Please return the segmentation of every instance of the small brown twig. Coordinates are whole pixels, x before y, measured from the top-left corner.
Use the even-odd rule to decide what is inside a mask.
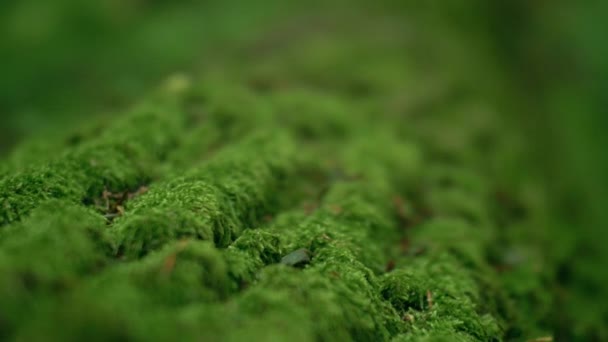
[[[162,274],[167,275],[169,275],[173,270],[175,266],[177,258],[177,253],[172,253],[165,259],[162,268]]]

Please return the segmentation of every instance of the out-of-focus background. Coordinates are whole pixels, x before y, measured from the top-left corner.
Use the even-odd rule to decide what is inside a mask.
[[[557,264],[555,309],[557,326],[564,330],[563,337],[597,337],[594,328],[608,322],[605,263],[608,253],[604,245],[605,228],[608,223],[608,154],[604,151],[608,144],[608,95],[608,49],[605,16],[608,11],[608,2],[596,0],[582,2],[562,1],[425,1],[424,5],[411,1],[315,1],[303,3],[276,1],[201,1],[119,0],[97,1],[60,0],[23,0],[0,2],[0,155],[5,156],[20,142],[52,136],[83,124],[95,117],[114,115],[174,74],[196,74],[225,55],[239,54],[238,46],[249,43],[254,37],[290,27],[292,31],[278,32],[284,35],[297,34],[297,29],[311,29],[316,25],[315,16],[322,16],[331,24],[333,16],[346,16],[352,12],[381,11],[393,20],[411,21],[413,29],[428,33],[429,46],[462,46],[452,65],[436,67],[450,69],[477,85],[481,96],[508,110],[510,118],[527,137],[528,147],[544,177],[550,194],[554,235],[550,252]],[[411,53],[423,58],[427,52],[422,49]]]

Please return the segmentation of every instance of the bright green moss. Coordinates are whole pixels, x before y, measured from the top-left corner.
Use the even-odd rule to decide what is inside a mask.
[[[199,78],[174,75],[146,104],[96,132],[84,134],[70,143],[48,146],[57,156],[14,158],[0,173],[0,309],[0,336],[20,340],[150,340],[439,341],[493,341],[535,338],[547,333],[542,327],[549,306],[544,277],[538,274],[539,254],[520,253],[512,245],[528,238],[542,211],[542,202],[518,211],[521,194],[505,204],[496,199],[499,185],[508,188],[514,167],[525,164],[518,154],[497,143],[512,136],[488,115],[478,96],[442,68],[435,70],[409,53],[425,46],[426,36],[404,45],[411,32],[400,21],[368,31],[358,27],[376,14],[372,12],[326,33],[316,26],[283,35],[262,37],[222,57],[207,56]],[[521,266],[522,255],[533,264]],[[439,52],[435,58],[451,63]]]
[[[259,263],[259,266],[277,263],[286,252],[282,249],[280,235],[265,229],[256,229],[244,231],[227,250],[228,253],[237,250],[247,253],[249,259],[254,260]]]
[[[276,193],[283,190],[285,178],[294,171],[291,142],[282,138],[254,138],[246,142],[240,147],[234,147],[215,156],[211,161],[189,171],[185,172],[184,176],[155,187],[132,203],[126,216],[118,220],[113,228],[116,238],[116,254],[130,258],[140,257],[170,241],[180,238],[193,237],[212,240],[219,246],[225,247],[239,236],[244,229],[251,228],[265,216],[272,214],[278,206]]]
[[[410,243],[408,249],[416,252],[412,255],[400,257],[397,263],[397,270],[383,277],[382,294],[403,317],[408,326],[397,340],[441,340],[448,336],[454,336],[455,340],[501,340],[507,328],[502,320],[511,315],[495,281],[490,280],[492,271],[486,260],[486,248],[493,240],[493,227],[488,219],[483,200],[483,187],[473,186],[467,181],[466,172],[450,181],[433,182],[436,174],[426,176],[429,194],[424,202],[436,218],[414,228],[409,235]]]
[[[202,218],[198,213],[178,207],[172,208],[170,211],[163,207],[148,209],[144,215],[129,215],[117,223],[114,230],[115,240],[114,254],[129,259],[140,258],[150,251],[157,250],[169,242],[189,237],[196,238],[203,240],[212,241],[214,236],[213,226],[209,221]]]
[[[50,198],[64,199],[72,203],[91,202],[95,198],[100,197],[104,189],[117,190],[133,189],[155,177],[156,167],[175,146],[178,138],[184,129],[181,117],[171,109],[161,108],[141,108],[135,110],[116,122],[102,135],[77,146],[44,165],[34,166],[0,180],[0,225],[5,225],[21,218],[43,201]]]
[[[19,210],[7,211],[11,221],[18,219],[45,198],[62,198],[77,205],[104,188],[132,189],[159,176],[144,168],[159,164],[167,179],[152,182],[148,191],[123,204],[125,213],[111,222],[86,211],[98,219],[102,232],[92,238],[105,243],[89,247],[99,251],[98,269],[77,269],[78,287],[69,288],[62,300],[44,293],[21,294],[41,303],[30,320],[17,316],[5,331],[24,339],[42,336],[65,339],[85,338],[93,330],[99,337],[144,340],[169,339],[182,333],[190,339],[272,339],[298,334],[304,340],[383,340],[428,341],[452,338],[463,341],[501,340],[515,320],[513,304],[504,297],[485,253],[497,236],[489,207],[487,185],[465,167],[449,167],[422,156],[421,150],[379,122],[364,128],[356,121],[347,125],[346,104],[340,101],[298,107],[307,97],[291,99],[270,99],[303,110],[318,110],[336,123],[318,126],[293,119],[279,123],[288,133],[255,134],[214,152],[212,157],[184,171],[175,167],[186,165],[184,155],[171,158],[169,149],[161,154],[138,145],[121,145],[120,149],[97,142],[84,143],[58,160],[66,174],[59,173],[51,162],[48,174],[23,173],[31,178],[38,176],[41,194],[24,192],[23,198],[31,200]],[[294,267],[279,263],[286,255],[302,248],[309,252],[307,261]],[[16,242],[20,224],[9,225],[0,240]],[[100,159],[104,155],[113,155],[112,162],[95,169],[86,158]],[[301,143],[328,136],[337,140],[300,149]],[[146,146],[180,146],[176,139],[148,141]],[[412,210],[404,211],[401,196],[414,193]],[[201,160],[212,142],[219,136],[201,139]],[[422,224],[408,216],[423,210],[429,211]],[[106,256],[108,244],[117,260],[110,262]],[[403,239],[408,241],[407,250],[395,252]],[[322,150],[337,158],[316,159]],[[71,329],[55,329],[68,319]],[[194,137],[190,135],[192,151],[184,153],[195,155]],[[70,170],[81,170],[80,176],[68,177]],[[406,234],[403,224],[414,224]],[[118,169],[131,162],[132,168]]]
[[[302,271],[284,266],[274,266],[266,269],[261,273],[259,284],[238,299],[238,311],[246,315],[267,317],[281,317],[281,325],[286,330],[294,333],[299,331],[301,325],[312,327],[314,340],[331,340],[338,338],[343,340],[358,339],[369,340],[386,339],[389,335],[386,326],[386,319],[380,300],[373,295],[374,288],[365,277],[367,272],[345,264],[342,268],[344,272],[331,276],[321,276],[334,271],[321,266],[308,268]],[[273,331],[263,332],[257,331],[253,325],[245,328],[260,337],[273,335]]]
[[[407,268],[400,269],[389,274],[382,281],[382,292],[384,296],[402,316],[407,325],[404,331],[404,335],[422,336],[439,333],[458,336],[467,335],[470,340],[499,340],[504,333],[497,320],[494,312],[488,311],[483,300],[483,291],[492,290],[481,287],[477,280],[477,275],[467,265],[452,254],[448,252],[437,251],[428,253],[420,257],[410,259]]]
[[[395,227],[391,217],[390,190],[361,181],[339,182],[334,183],[324,198],[322,207],[297,223],[291,219],[300,217],[297,212],[285,214],[266,229],[278,233],[285,254],[298,248],[307,248],[311,253],[311,262],[302,271],[283,265],[268,266],[259,274],[257,283],[234,301],[235,308],[228,306],[228,314],[222,319],[234,325],[234,329],[224,333],[267,339],[277,335],[276,330],[262,330],[252,324],[240,324],[238,320],[239,315],[262,317],[281,326],[283,331],[293,334],[301,330],[303,326],[312,328],[311,338],[318,340],[384,340],[399,330],[400,318],[389,304],[383,301],[379,293],[375,272],[380,272],[386,261],[384,251],[392,242],[390,238],[395,238]],[[276,237],[260,235],[264,241],[275,241]],[[292,221],[296,226],[286,226]]]

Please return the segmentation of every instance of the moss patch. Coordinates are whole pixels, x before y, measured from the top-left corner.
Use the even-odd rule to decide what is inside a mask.
[[[318,24],[294,27],[278,21],[273,30],[229,44],[188,76],[177,74],[133,107],[93,132],[50,144],[51,155],[23,156],[37,150],[26,145],[2,165],[0,181],[0,336],[20,340],[77,340],[81,339],[172,340],[465,341],[531,340],[552,335],[548,289],[554,268],[540,250],[547,233],[542,184],[529,173],[524,141],[487,100],[473,76],[457,72],[458,46],[427,43],[450,31],[428,32],[415,16],[393,17],[390,10],[373,6],[366,13],[330,7],[315,14]],[[428,47],[430,61],[411,52]],[[304,14],[296,20],[311,20]]]

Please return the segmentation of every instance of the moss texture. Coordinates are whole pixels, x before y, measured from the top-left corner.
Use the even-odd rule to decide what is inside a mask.
[[[475,75],[463,73],[454,66],[461,50],[449,44],[434,46],[428,53],[445,67],[429,68],[429,61],[410,52],[424,45],[433,32],[412,29],[413,20],[407,24],[376,8],[368,13],[344,13],[338,28],[321,15],[316,29],[311,26],[284,37],[276,33],[290,29],[289,24],[227,47],[195,73],[174,75],[131,109],[41,147],[25,144],[6,159],[0,170],[0,338],[19,340],[138,340],[459,341],[546,340],[552,336],[549,287],[554,270],[538,249],[546,240],[547,213],[542,186],[529,170],[523,140],[479,89]],[[341,12],[327,8],[327,17]]]

